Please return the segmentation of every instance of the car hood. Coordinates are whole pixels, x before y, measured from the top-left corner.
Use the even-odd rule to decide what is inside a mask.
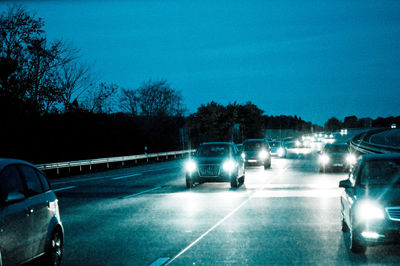
[[[360,187],[357,188],[357,193],[359,200],[364,199],[370,199],[379,201],[379,202],[385,206],[400,206],[400,187],[370,187],[367,189]]]
[[[344,157],[348,155],[348,153],[326,153],[328,156],[333,157]]]
[[[196,157],[195,160],[198,164],[221,164],[225,161],[231,159],[235,159],[232,157]]]

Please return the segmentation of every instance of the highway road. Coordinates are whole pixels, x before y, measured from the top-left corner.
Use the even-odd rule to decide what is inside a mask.
[[[341,232],[340,210],[338,181],[347,177],[347,172],[319,173],[316,153],[292,153],[285,159],[272,158],[272,169],[265,170],[259,167],[247,168],[245,184],[233,190],[228,183],[207,183],[199,185],[190,190],[185,187],[184,173],[182,169],[183,160],[171,161],[61,179],[55,179],[51,181],[58,197],[65,234],[63,265],[233,265],[310,264],[352,265],[357,264],[400,264],[399,245],[370,247],[364,255],[352,254],[348,249],[348,235]]]

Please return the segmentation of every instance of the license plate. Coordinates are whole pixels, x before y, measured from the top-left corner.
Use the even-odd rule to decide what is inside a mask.
[[[251,160],[251,159],[247,161],[250,163],[256,163],[258,161],[256,160]]]
[[[343,164],[333,164],[334,167],[343,167]]]

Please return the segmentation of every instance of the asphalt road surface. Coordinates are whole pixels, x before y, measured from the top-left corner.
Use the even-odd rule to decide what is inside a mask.
[[[63,265],[224,265],[315,264],[343,265],[366,264],[400,264],[400,245],[370,247],[364,255],[352,254],[348,249],[348,234],[341,233],[340,210],[338,181],[347,177],[347,173],[319,173],[316,153],[293,154],[284,159],[273,158],[271,169],[265,170],[261,167],[247,168],[245,184],[236,189],[230,188],[230,183],[207,183],[196,186],[192,189],[186,189],[181,160],[141,166],[70,178],[51,180],[58,197],[65,234]]]

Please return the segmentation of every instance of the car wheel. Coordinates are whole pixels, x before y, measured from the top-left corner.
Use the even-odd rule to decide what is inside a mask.
[[[55,230],[52,235],[49,244],[48,250],[45,256],[45,265],[54,265],[56,266],[61,264],[62,257],[63,253],[63,239],[62,234],[60,230]]]
[[[237,176],[233,176],[235,177],[232,177],[230,182],[231,188],[237,188],[238,186],[238,180]]]
[[[264,169],[272,168],[271,167],[271,161],[269,161],[264,164]]]
[[[192,179],[188,177],[186,177],[186,187],[189,188],[193,188],[194,184]]]
[[[240,181],[239,179],[240,184],[244,184],[245,180],[245,174],[243,174],[243,175],[240,179]]]
[[[350,231],[350,250],[354,253],[365,253],[366,249],[366,246],[361,243],[356,237],[356,233],[351,230]]]

